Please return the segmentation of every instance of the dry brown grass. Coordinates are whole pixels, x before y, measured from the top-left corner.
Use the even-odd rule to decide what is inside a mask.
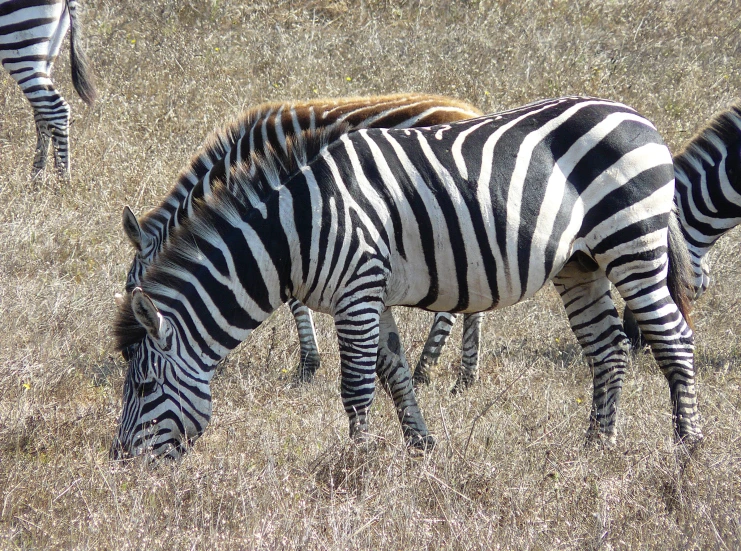
[[[121,290],[132,253],[120,230],[120,209],[128,202],[138,214],[155,205],[208,131],[246,107],[267,100],[413,91],[455,95],[490,111],[546,97],[579,92],[626,101],[653,120],[674,148],[715,111],[728,105],[741,91],[741,10],[738,2],[580,1],[381,1],[200,0],[135,2],[90,0],[84,17],[88,51],[95,66],[102,98],[89,110],[72,94],[66,53],[59,60],[54,75],[72,105],[72,183],[64,186],[52,178],[35,187],[29,182],[34,134],[30,109],[12,79],[0,76],[0,532],[2,549],[401,549],[738,549],[741,544],[741,321],[741,278],[736,231],[712,251],[715,283],[696,308],[699,396],[706,441],[690,461],[672,445],[668,387],[650,357],[640,357],[630,366],[621,408],[618,449],[607,453],[582,448],[592,382],[552,287],[526,303],[488,316],[484,329],[481,383],[462,397],[449,397],[458,346],[447,348],[435,384],[418,396],[440,445],[423,459],[410,457],[401,443],[398,424],[388,399],[379,394],[370,422],[377,443],[357,452],[347,439],[347,422],[339,400],[337,347],[329,318],[317,316],[323,367],[314,384],[293,389],[284,378],[298,360],[298,344],[289,314],[282,309],[225,362],[213,384],[214,419],[206,434],[180,464],[155,467],[111,465],[106,456],[119,412],[124,363],[111,353],[110,328],[114,291]],[[430,315],[405,309],[398,314],[409,356],[415,360],[426,333]]]

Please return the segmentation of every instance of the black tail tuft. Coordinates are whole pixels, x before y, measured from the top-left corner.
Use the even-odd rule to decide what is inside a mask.
[[[81,23],[77,17],[75,3],[68,3],[70,19],[70,28],[71,68],[73,85],[76,91],[86,104],[92,105],[97,97],[93,76],[89,66],[89,62],[80,42],[81,38]]]

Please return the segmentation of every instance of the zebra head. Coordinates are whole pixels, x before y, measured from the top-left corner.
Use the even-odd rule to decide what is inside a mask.
[[[142,229],[137,218],[129,206],[125,206],[123,211],[122,222],[124,232],[136,250],[134,259],[127,275],[125,290],[130,293],[141,281],[145,273],[147,268],[152,261],[156,253],[157,240],[144,231]]]
[[[119,348],[129,365],[123,391],[123,406],[118,432],[110,451],[111,459],[119,459],[145,454],[155,457],[179,458],[190,444],[203,432],[211,417],[210,372],[194,368],[191,362],[181,354],[180,336],[173,323],[161,314],[149,296],[138,287],[125,297],[119,311],[116,328]]]

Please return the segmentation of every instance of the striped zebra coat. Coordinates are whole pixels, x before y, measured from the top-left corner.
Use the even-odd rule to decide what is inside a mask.
[[[69,105],[55,88],[50,75],[53,63],[58,54],[67,31],[71,28],[70,45],[72,81],[76,91],[86,103],[92,104],[96,97],[96,91],[80,41],[81,26],[77,13],[80,4],[75,0],[0,0],[0,62],[16,81],[33,108],[37,135],[37,142],[32,177],[38,176],[45,168],[50,144],[53,150],[56,168],[62,178],[68,179],[70,175],[69,132]]]
[[[741,223],[741,104],[736,104],[715,116],[673,157],[676,184],[675,197],[681,229],[689,251],[693,274],[692,288],[696,299],[706,291],[710,282],[710,271],[706,261],[706,256],[718,239]],[[639,343],[640,331],[630,310],[625,311],[625,329],[632,343]]]
[[[289,144],[298,133],[324,128],[332,132],[341,127],[349,129],[370,128],[403,128],[441,124],[480,116],[481,112],[471,105],[452,98],[422,94],[323,99],[301,102],[264,104],[251,109],[207,138],[204,145],[180,174],[177,182],[159,206],[148,213],[139,221],[128,206],[123,211],[123,229],[136,251],[127,277],[126,290],[130,291],[139,284],[147,268],[168,241],[171,232],[176,230],[190,214],[193,201],[209,190],[212,180],[223,179],[230,187],[233,183],[229,177],[233,167],[249,162],[252,155],[263,157],[268,149],[281,167],[291,165],[288,156]],[[311,381],[319,367],[320,359],[311,312],[299,301],[291,297],[288,302],[297,326],[300,345],[300,361],[296,371],[297,381]],[[419,365],[433,364],[439,355],[442,344],[436,344],[444,330],[449,334],[454,316],[442,312],[435,317],[430,338],[420,357]],[[474,341],[470,336],[465,341],[463,364],[472,356],[470,349]],[[474,355],[478,352],[478,339]]]
[[[699,298],[706,290],[710,282],[710,271],[706,261],[707,254],[718,239],[741,223],[741,104],[736,104],[717,114],[696,133],[673,158],[675,170],[675,199],[680,227],[688,248],[692,269],[691,285],[695,299]],[[463,339],[464,361],[454,390],[461,390],[478,378],[478,353],[481,316],[473,315],[466,320]],[[425,360],[419,362],[414,373],[415,384],[429,384],[429,367],[438,357],[450,333],[454,317],[449,323],[437,323],[427,342]],[[635,349],[643,344],[635,317],[626,308],[624,320],[624,330]]]
[[[211,415],[210,382],[216,364],[290,296],[334,317],[341,355],[341,394],[353,437],[367,432],[367,411],[373,399],[379,341],[397,355],[402,349],[386,307],[401,304],[437,311],[477,312],[517,303],[553,280],[563,299],[573,329],[597,373],[589,437],[614,439],[614,420],[627,353],[622,327],[608,289],[611,281],[634,312],[670,385],[676,437],[691,440],[701,438],[695,395],[692,332],[685,320],[687,300],[673,301],[666,282],[678,281],[682,266],[667,259],[674,190],[672,158],[654,127],[630,108],[613,102],[589,98],[562,98],[476,119],[428,128],[395,130],[365,129],[340,136],[287,180],[271,162],[256,160],[254,173],[238,171],[231,176],[246,186],[218,186],[195,205],[189,220],[178,229],[119,311],[115,326],[117,345],[129,358],[122,413],[112,455],[149,453],[177,457],[204,429]],[[416,431],[416,443],[431,444],[424,422],[409,422],[420,410],[411,408],[400,414],[405,433]],[[307,145],[328,137],[321,132],[302,136]]]

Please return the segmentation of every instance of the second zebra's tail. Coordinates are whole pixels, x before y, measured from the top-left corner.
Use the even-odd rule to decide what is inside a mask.
[[[676,210],[672,209],[669,219],[668,228],[668,253],[669,261],[667,283],[670,295],[687,323],[692,328],[691,316],[693,291],[693,275],[688,248],[677,217]],[[626,308],[623,323],[625,332],[634,350],[641,348],[646,345],[635,318],[631,311]]]
[[[89,62],[81,44],[81,24],[77,14],[78,4],[76,0],[67,0],[70,20],[70,50],[72,81],[75,89],[78,94],[86,104],[92,105],[97,97],[93,76],[89,66]]]

